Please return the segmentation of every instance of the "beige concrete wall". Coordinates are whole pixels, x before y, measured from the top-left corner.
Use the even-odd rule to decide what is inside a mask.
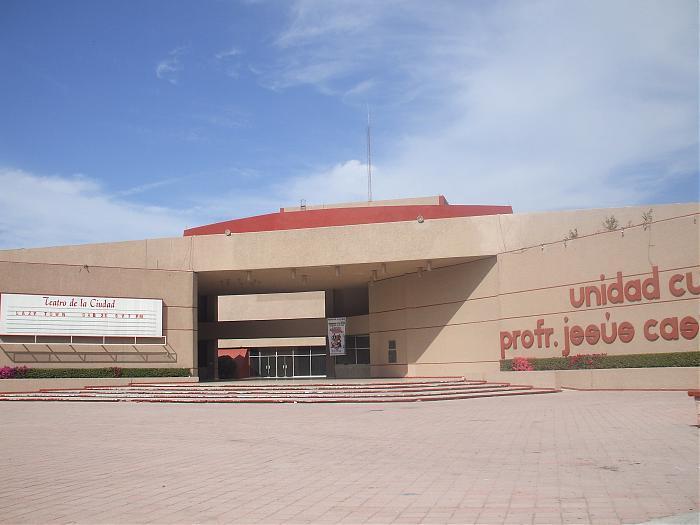
[[[426,272],[420,277],[416,274],[393,279],[381,280],[370,287],[370,313],[369,317],[372,375],[449,375],[460,374],[486,361],[497,361],[491,348],[493,336],[497,331],[498,317],[498,270],[496,257],[490,257],[468,263]],[[388,364],[388,343],[395,339],[397,347],[397,364]]]
[[[673,216],[698,213],[699,205],[687,204],[489,216],[426,220],[423,224],[408,222],[355,225],[336,227],[238,234],[230,236],[218,235],[157,239],[112,243],[15,250],[0,250],[0,261],[26,262],[114,267],[199,271],[238,270],[276,268],[295,268],[400,261],[427,260],[457,257],[481,257],[563,239],[570,229],[577,228],[581,237],[602,230],[602,220],[613,214],[622,225],[641,223],[641,213],[652,207],[655,221],[663,221]]]
[[[63,344],[23,345],[0,343],[0,366],[39,366],[43,368],[119,366],[128,367],[176,367],[195,368],[195,348],[197,336],[195,275],[191,272],[183,272],[104,267],[69,266],[58,264],[33,264],[0,262],[0,292],[13,293],[148,298],[162,299],[164,305],[163,324],[167,345],[67,345]]]
[[[224,321],[288,319],[319,318],[325,318],[325,291],[312,291],[310,292],[267,294],[232,295],[223,295],[218,297],[218,321]]]
[[[566,370],[522,372],[488,372],[472,374],[473,378],[491,381],[501,381],[513,384],[526,384],[539,387],[554,388],[565,388],[587,390],[603,389],[618,390],[636,390],[655,389],[682,390],[697,389],[700,384],[700,378],[697,368],[674,368],[661,367],[657,368],[598,369],[590,370]]]
[[[413,222],[389,223],[283,231],[237,234],[229,237],[218,235],[193,237],[193,267],[199,271],[303,267],[308,266],[327,266],[357,264],[380,261],[384,262],[489,255],[496,253],[498,246],[498,220],[496,216],[430,220],[423,223]]]
[[[512,333],[516,330],[534,330],[538,319],[544,320],[544,327],[553,329],[550,347],[537,348],[537,342],[530,348],[512,348],[505,350],[505,357],[521,356],[530,357],[562,356],[565,352],[565,327],[581,326],[585,330],[589,325],[604,326],[608,334],[612,333],[613,324],[630,323],[636,332],[632,341],[607,344],[602,339],[595,344],[585,341],[580,346],[570,345],[570,353],[596,353],[619,354],[698,351],[698,338],[648,341],[643,332],[645,322],[650,319],[660,322],[664,319],[689,317],[700,321],[700,295],[687,291],[679,298],[670,293],[669,280],[674,275],[690,275],[696,286],[700,284],[699,229],[696,216],[656,222],[649,228],[635,227],[623,231],[606,232],[553,245],[499,254],[501,331]],[[608,287],[617,281],[617,272],[621,272],[623,284],[638,280],[642,283],[653,277],[653,267],[658,268],[659,298],[644,298],[640,301],[626,299],[618,304],[605,304],[576,307],[572,304],[570,294],[578,300],[582,288],[604,284]]]
[[[269,338],[245,339],[218,339],[218,349],[254,348],[281,347],[326,346],[326,337],[271,337]]]
[[[357,316],[350,316],[346,318],[346,335],[360,335],[369,334],[369,315],[361,315]]]
[[[431,376],[454,375],[502,377],[499,367],[502,333],[536,329],[538,318],[543,321],[542,328],[552,329],[549,348],[537,348],[537,340],[531,348],[505,349],[505,357],[521,356],[532,357],[561,356],[565,347],[564,327],[604,324],[607,331],[625,321],[635,328],[634,339],[626,343],[619,339],[609,345],[601,339],[595,344],[569,345],[571,354],[584,353],[628,354],[698,351],[699,337],[649,341],[643,334],[646,320],[685,319],[700,320],[700,296],[686,287],[683,296],[677,297],[670,292],[669,281],[674,275],[692,279],[695,286],[700,285],[700,254],[697,204],[653,207],[654,222],[643,226],[641,216],[649,207],[505,216],[501,250],[497,256],[434,271],[383,280],[370,286],[370,320],[372,376]],[[577,298],[581,286],[616,283],[618,271],[622,273],[623,284],[638,278],[641,284],[652,276],[654,266],[658,269],[659,298],[578,308],[572,306],[568,291],[573,287]],[[620,379],[626,371],[564,371],[571,385],[593,385],[597,388],[614,388],[614,384],[665,388],[681,385],[693,387],[698,369],[678,369],[675,380],[655,369],[648,372],[630,372],[636,379],[627,382]],[[602,220],[613,215],[626,227],[613,232],[603,231]],[[392,365],[387,362],[388,340],[397,342],[398,363]],[[562,242],[568,230],[576,228],[579,232],[579,238]],[[534,372],[532,378],[547,376]]]
[[[692,215],[700,213],[700,204],[692,203],[622,207],[618,208],[606,208],[556,211],[552,212],[520,213],[498,216],[500,241],[499,252],[506,252],[540,244],[559,241],[568,236],[570,230],[577,230],[579,238],[605,231],[604,220],[612,215],[617,219],[621,229],[639,225],[644,222],[642,214],[651,209],[654,222],[658,224],[675,217],[688,216],[692,223]]]
[[[653,388],[682,390],[697,389],[700,384],[697,368],[648,368],[644,369],[618,369],[596,370],[567,370],[557,371],[557,386],[564,388],[591,389],[642,389]]]
[[[423,223],[406,222],[356,225],[280,231],[245,233],[228,236],[214,235],[34,249],[0,251],[0,261],[54,263],[99,266],[197,271],[250,270],[273,268],[331,267],[339,265],[491,255],[499,250],[499,228],[497,215],[476,217],[427,220]]]
[[[185,238],[178,238],[153,239],[132,241],[38,248],[11,250],[0,250],[0,261],[6,261],[74,265],[82,265],[118,268],[132,268],[189,271],[193,271],[193,238],[189,237]]]
[[[370,365],[355,364],[351,365],[344,365],[335,363],[335,377],[339,379],[345,379],[366,378],[371,376],[371,370]]]

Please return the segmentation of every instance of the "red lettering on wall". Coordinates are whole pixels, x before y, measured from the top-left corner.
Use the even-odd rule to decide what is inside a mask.
[[[570,331],[570,340],[573,345],[578,346],[582,344],[584,339],[584,332],[582,328],[578,325],[574,325]]]
[[[607,292],[607,296],[610,303],[619,304],[624,302],[624,294],[622,272],[617,272],[617,276],[615,282],[609,285]]]
[[[601,291],[595,287],[591,286],[586,288],[586,306],[589,307],[591,306],[591,296],[594,294],[596,298],[595,305],[600,306],[601,304]]]
[[[645,341],[675,341],[696,339],[700,333],[700,318],[696,315],[648,319],[642,323],[626,321],[611,321],[611,312],[605,312],[604,322],[584,325],[569,324],[569,317],[563,317],[564,326],[556,330],[544,327],[545,319],[537,319],[535,328],[500,332],[501,355],[504,359],[506,350],[518,350],[518,338],[521,342],[521,351],[533,348],[550,348],[551,343],[556,349],[561,345],[561,355],[569,356],[572,347],[588,346],[593,347],[602,344],[629,343],[633,341],[637,330],[642,329]],[[600,274],[600,282],[594,285],[569,287],[569,301],[574,308],[580,308],[661,300],[661,286],[668,286],[668,294],[674,298],[690,299],[687,294],[700,295],[700,275],[697,271],[669,274],[662,284],[657,265],[652,267],[646,278],[625,279],[621,271],[616,272],[615,279],[607,283],[605,274]],[[675,305],[683,306],[692,304],[679,301]]]
[[[687,272],[686,275],[686,282],[688,291],[694,295],[700,295],[700,283],[696,286],[693,281],[693,277],[692,272]]]
[[[651,329],[659,323],[654,319],[648,319],[644,324],[644,332],[645,338],[649,341],[656,341],[659,337],[659,335],[651,332]]]
[[[669,290],[672,295],[676,297],[682,297],[685,293],[685,289],[676,287],[676,284],[682,282],[685,277],[681,274],[674,274],[669,280]]]
[[[662,338],[666,340],[678,340],[679,336],[678,327],[678,320],[676,316],[672,318],[666,318],[662,320],[659,326],[659,331]]]
[[[700,325],[697,320],[690,316],[687,316],[681,319],[679,329],[680,329],[680,333],[684,339],[688,340],[692,340],[697,336],[699,331]]]
[[[619,324],[618,335],[620,340],[624,343],[628,343],[633,340],[635,333],[634,326],[630,323],[626,321]]]
[[[569,291],[570,302],[573,307],[577,308],[581,307],[584,303],[585,297],[584,288],[580,286],[579,291],[580,294],[578,299],[574,296],[575,292],[574,293],[574,288],[570,288]]]
[[[624,286],[624,294],[628,301],[635,302],[639,302],[642,300],[641,289],[641,284],[639,279],[638,279],[627,282]]]
[[[611,325],[611,334],[609,335],[607,334],[606,325],[605,323],[601,324],[601,334],[602,338],[605,343],[610,344],[614,342],[617,338],[617,323],[613,322]],[[605,317],[608,322],[610,318],[610,313],[606,312]]]
[[[585,332],[585,336],[586,340],[589,345],[593,345],[597,344],[600,339],[600,331],[596,325],[591,324],[587,326]]]
[[[512,342],[512,338],[510,332],[506,331],[500,331],[500,337],[501,345],[500,343],[501,355],[501,359],[505,359],[505,351],[511,348]]]

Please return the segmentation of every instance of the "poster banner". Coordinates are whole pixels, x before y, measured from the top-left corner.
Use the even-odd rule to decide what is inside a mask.
[[[345,316],[338,318],[327,318],[328,336],[329,352],[331,356],[345,355],[345,342],[346,320]]]
[[[4,293],[0,295],[0,335],[47,335],[86,336],[163,337],[162,316],[163,304],[161,299],[111,298],[105,297],[15,294]]]

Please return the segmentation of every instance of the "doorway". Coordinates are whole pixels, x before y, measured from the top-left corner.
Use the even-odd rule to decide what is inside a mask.
[[[319,377],[326,377],[326,347],[281,347],[279,348],[251,349],[249,354],[251,377],[272,378]]]

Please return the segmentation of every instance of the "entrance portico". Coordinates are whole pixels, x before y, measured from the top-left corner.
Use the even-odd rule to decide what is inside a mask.
[[[252,377],[276,378],[293,377],[370,377],[370,296],[376,283],[410,275],[418,275],[467,262],[472,259],[463,257],[431,260],[411,260],[344,265],[205,272],[197,273],[200,294],[200,319],[198,334],[201,346],[206,349],[200,359],[200,378],[217,379],[216,357],[226,350],[235,349],[246,359],[246,368]],[[345,317],[347,321],[347,355],[331,358],[326,348],[326,320],[330,317]]]

